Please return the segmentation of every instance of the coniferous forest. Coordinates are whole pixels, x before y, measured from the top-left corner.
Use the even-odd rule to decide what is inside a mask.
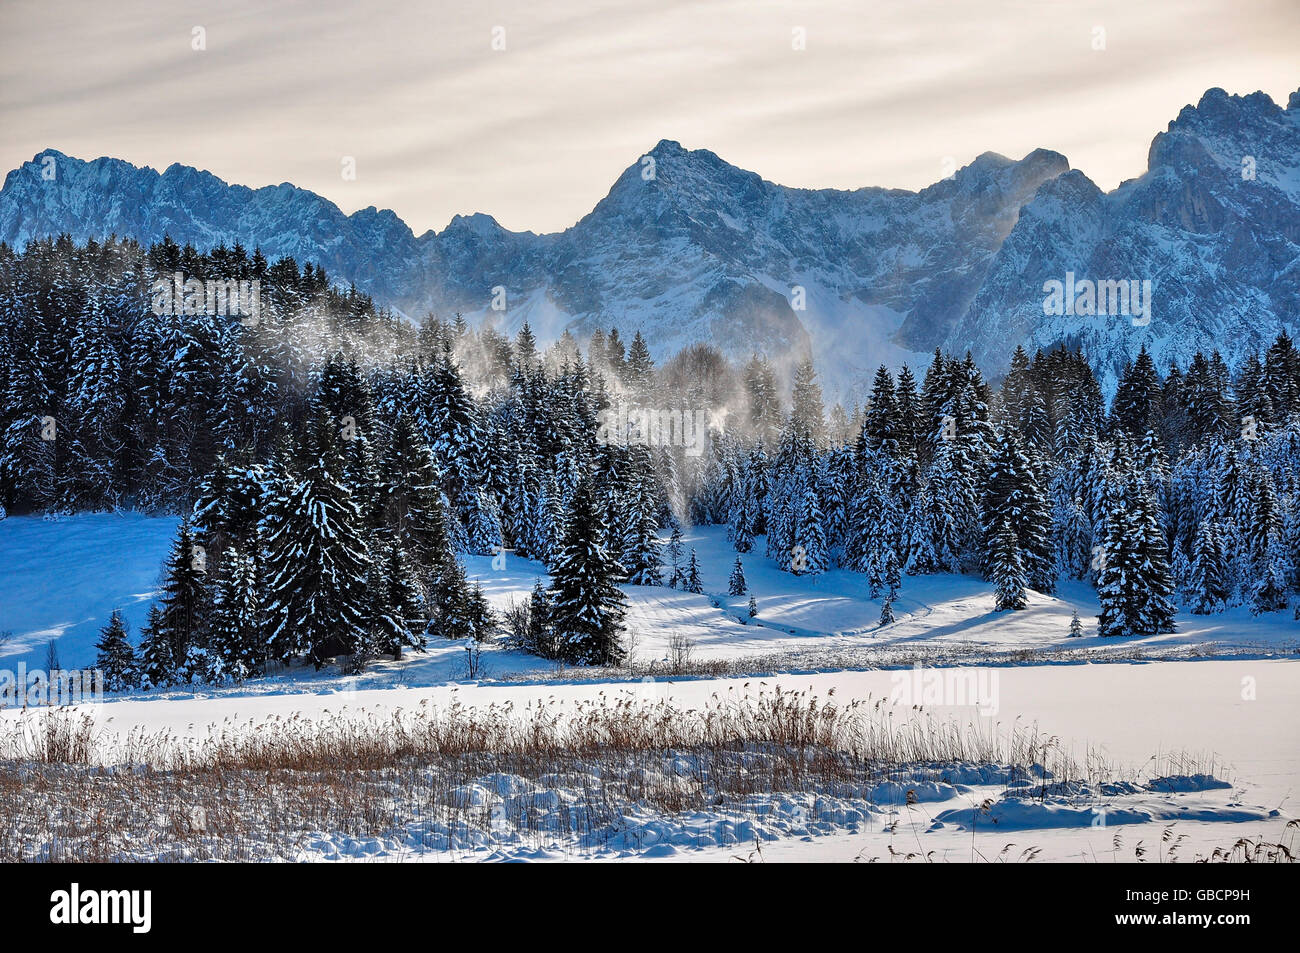
[[[417,325],[290,257],[272,263],[240,246],[208,250],[114,239],[79,246],[66,237],[0,250],[0,499],[8,512],[54,514],[119,509],[180,513],[184,518],[163,571],[163,593],[133,649],[115,615],[100,644],[100,662],[115,687],[243,680],[289,663],[342,663],[352,672],[443,638],[484,641],[502,626],[479,586],[468,579],[460,555],[513,553],[547,566],[529,601],[528,624],[510,630],[516,647],[569,664],[615,665],[626,658],[621,583],[700,591],[697,558],[680,545],[682,525],[725,524],[737,555],[730,587],[744,593],[743,558],[757,547],[793,574],[853,570],[885,610],[910,575],[980,573],[994,588],[998,612],[1024,609],[1028,590],[1051,593],[1062,579],[1088,580],[1099,592],[1098,635],[1134,638],[1172,631],[1177,609],[1206,614],[1245,604],[1255,613],[1282,612],[1300,580],[1300,354],[1285,334],[1237,367],[1200,353],[1185,367],[1159,367],[1144,349],[1124,369],[1108,402],[1084,353],[1015,351],[1003,379],[991,382],[967,355],[935,353],[927,368],[877,371],[864,407],[825,406],[812,361],[756,355],[742,367],[700,344],[656,364],[640,335],[612,326],[541,348],[526,324],[516,336],[429,316]],[[155,313],[149,291],[154,279],[179,272],[201,280],[258,281],[262,309],[255,320],[203,313]],[[708,443],[701,448],[603,436],[602,415],[619,405],[708,416]]]

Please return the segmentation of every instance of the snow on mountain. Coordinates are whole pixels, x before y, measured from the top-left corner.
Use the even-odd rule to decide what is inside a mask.
[[[660,360],[691,342],[710,342],[740,360],[756,350],[787,361],[812,351],[830,395],[861,400],[861,386],[877,364],[926,363],[933,347],[972,352],[991,370],[1004,366],[1012,344],[1080,343],[1110,370],[1145,343],[1163,360],[1185,361],[1198,348],[1219,347],[1229,360],[1296,324],[1300,290],[1300,91],[1283,110],[1262,93],[1236,98],[1216,89],[1182,112],[1152,144],[1147,172],[1106,195],[1056,152],[1037,150],[1017,162],[988,152],[946,179],[918,192],[872,188],[851,191],[794,189],[776,185],[705,152],[664,140],[630,166],[589,214],[561,234],[511,233],[487,215],[456,216],[443,231],[416,236],[393,212],[368,208],[349,215],[314,193],[285,184],[255,190],[227,184],[210,174],[174,164],[162,173],[105,157],[88,162],[47,151],[9,174],[0,193],[0,239],[13,245],[64,230],[81,240],[114,232],[147,241],[164,236],[201,246],[239,241],[266,254],[320,262],[332,274],[411,314],[460,312],[511,333],[527,320],[544,342],[568,329],[581,338],[598,326],[642,331]],[[1067,271],[1087,280],[1150,279],[1153,321],[1142,327],[1122,316],[1044,315],[1044,281],[1065,280]],[[496,288],[505,288],[505,312],[491,308]],[[54,157],[56,176],[46,179],[44,157]]]
[[[32,238],[67,232],[79,241],[116,234],[148,242],[170,235],[175,241],[204,249],[221,243],[260,247],[270,259],[286,255],[323,264],[329,273],[357,283],[379,297],[391,301],[420,279],[423,254],[411,230],[391,211],[366,208],[348,216],[322,197],[287,183],[255,189],[229,184],[209,173],[175,163],[163,172],[104,157],[87,162],[49,149],[8,174],[0,194],[0,239],[19,248]]]
[[[1175,359],[1184,367],[1194,351],[1220,349],[1231,363],[1249,350],[1267,346],[1283,326],[1294,333],[1300,320],[1300,91],[1284,110],[1261,92],[1240,98],[1212,88],[1196,107],[1188,106],[1151,144],[1147,172],[1106,195],[1077,170],[1046,183],[1025,207],[964,316],[945,339],[949,349],[970,348],[982,364],[1005,367],[1008,340],[1043,347],[1062,341],[1080,344],[1103,368],[1113,372],[1144,343],[1162,366]],[[1066,280],[1067,271],[1090,280],[1150,280],[1152,296],[1149,324],[1136,324],[1124,315],[1044,315],[1044,282]]]

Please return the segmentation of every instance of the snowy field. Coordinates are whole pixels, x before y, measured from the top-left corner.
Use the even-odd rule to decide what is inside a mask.
[[[747,620],[746,598],[725,596],[733,554],[720,528],[688,532],[684,546],[700,553],[705,595],[630,586],[628,621],[638,659],[664,659],[672,633],[688,637],[695,659],[755,660],[755,674],[737,678],[632,678],[567,669],[500,648],[489,653],[486,674],[473,682],[464,678],[462,648],[447,643],[352,679],[308,669],[226,688],[201,687],[112,698],[88,711],[108,738],[137,729],[190,737],[278,718],[378,717],[423,706],[576,705],[599,698],[695,708],[782,688],[845,704],[857,699],[889,706],[889,718],[947,721],[984,735],[1007,738],[1031,728],[1058,741],[1061,753],[1090,770],[1083,784],[1044,786],[1044,778],[1011,778],[987,765],[946,765],[842,797],[784,796],[668,817],[627,810],[618,829],[595,840],[488,829],[471,838],[408,828],[376,840],[317,831],[295,856],[300,859],[552,859],[585,858],[824,860],[1147,860],[1194,859],[1247,837],[1287,843],[1300,779],[1300,666],[1296,657],[1297,624],[1288,613],[1260,619],[1241,611],[1210,617],[1179,615],[1177,634],[1122,647],[1135,658],[1177,648],[1197,658],[1184,661],[1116,660],[1113,640],[1067,638],[1073,609],[1090,625],[1097,606],[1087,585],[1069,586],[1055,598],[1032,594],[1028,611],[994,614],[989,586],[973,576],[905,577],[894,624],[882,628],[861,576],[837,571],[809,579],[780,572],[757,551],[742,558],[760,616]],[[93,664],[96,635],[112,609],[120,606],[135,629],[147,610],[176,521],[130,515],[94,515],[55,521],[11,517],[0,524],[0,631],[12,631],[0,667],[41,666],[49,638],[67,667]],[[981,662],[963,669],[979,697],[925,696],[920,671],[878,664],[892,649],[936,660]],[[510,556],[501,572],[486,558],[469,558],[467,567],[497,605],[526,596],[542,567]],[[539,794],[522,779],[492,777],[467,794],[489,806]]]
[[[895,605],[895,624],[879,626],[880,600],[870,600],[864,576],[846,570],[799,577],[782,571],[761,554],[762,542],[742,558],[747,581],[758,602],[759,616],[748,619],[748,596],[728,597],[727,582],[735,556],[722,527],[697,527],[683,536],[684,552],[698,551],[705,594],[696,595],[662,587],[625,587],[629,602],[627,623],[633,654],[644,661],[666,658],[671,633],[689,638],[696,659],[788,656],[790,667],[820,668],[818,660],[865,652],[915,652],[933,655],[936,661],[1015,660],[1025,651],[1144,655],[1197,648],[1219,656],[1291,654],[1300,646],[1300,625],[1287,612],[1255,617],[1244,607],[1211,617],[1180,613],[1176,633],[1128,642],[1095,637],[1096,595],[1085,582],[1065,581],[1055,597],[1030,592],[1029,608],[1016,613],[994,613],[991,587],[979,577],[954,575],[906,577]],[[43,664],[48,640],[53,639],[64,667],[92,664],[99,630],[115,607],[123,610],[136,638],[152,601],[177,523],[174,518],[153,518],[130,514],[94,514],[54,520],[13,516],[0,523],[0,632],[11,631],[14,638],[0,649],[0,658],[9,668],[24,660],[30,668]],[[525,600],[536,579],[546,577],[542,564],[508,555],[504,571],[495,569],[491,557],[467,557],[467,571],[499,608],[512,599]],[[411,685],[435,684],[463,677],[463,652],[458,646],[434,644],[429,652],[398,667],[381,665],[375,678]],[[553,671],[550,663],[516,653],[493,650],[486,663],[488,679]],[[306,680],[309,691],[338,678],[329,672],[269,680],[272,690],[285,690],[287,681]],[[1085,626],[1085,638],[1068,638],[1071,615],[1076,609]]]

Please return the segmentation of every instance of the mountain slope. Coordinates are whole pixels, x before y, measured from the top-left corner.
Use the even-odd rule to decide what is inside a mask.
[[[947,348],[967,348],[993,368],[1005,364],[1007,340],[1043,347],[1062,341],[1078,343],[1101,365],[1115,370],[1144,343],[1162,366],[1175,359],[1184,366],[1194,351],[1221,349],[1229,358],[1268,344],[1283,326],[1295,330],[1300,312],[1300,92],[1293,94],[1285,111],[1261,92],[1240,98],[1216,89],[1208,91],[1196,107],[1187,106],[1151,144],[1148,172],[1106,195],[1077,171],[1045,184],[1022,212],[967,311],[945,340]],[[1071,270],[1078,278],[1150,280],[1152,294],[1150,324],[1137,326],[1124,316],[1045,316],[1043,284],[1049,280],[1063,281]]]
[[[81,239],[115,232],[148,241],[164,236],[201,246],[235,242],[313,262],[410,314],[460,312],[512,331],[528,320],[544,341],[570,329],[580,338],[599,325],[642,331],[659,359],[692,342],[709,341],[740,360],[756,350],[791,360],[811,350],[831,394],[860,400],[860,385],[878,363],[921,362],[934,346],[973,353],[993,370],[1004,366],[1010,347],[1078,343],[1112,369],[1145,342],[1163,359],[1185,360],[1197,347],[1222,347],[1229,358],[1295,324],[1300,298],[1300,92],[1284,110],[1262,94],[1236,98],[1213,89],[1154,139],[1147,173],[1106,195],[1058,154],[1039,149],[1017,162],[989,153],[919,193],[868,187],[852,191],[788,189],[728,164],[712,153],[665,140],[626,170],[592,211],[564,233],[509,232],[488,215],[456,216],[443,231],[416,236],[394,213],[368,208],[347,216],[324,198],[288,184],[252,190],[176,164],[161,173],[107,157],[86,162],[48,151],[9,174],[0,193],[0,240],[19,245],[33,237],[66,231]],[[1095,279],[1149,279],[1153,290],[1152,323],[1139,328],[1123,317],[1045,316],[1043,283],[1069,273]],[[490,307],[497,287],[505,288],[505,313]],[[1241,174],[1246,155],[1254,157],[1254,179]],[[54,158],[55,179],[41,173]]]

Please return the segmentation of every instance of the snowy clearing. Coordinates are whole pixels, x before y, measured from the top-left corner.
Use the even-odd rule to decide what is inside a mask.
[[[280,859],[454,859],[545,860],[580,858],[823,860],[1084,860],[1194,859],[1246,839],[1287,844],[1300,770],[1300,667],[1293,659],[1297,625],[1287,617],[1253,618],[1243,611],[1208,617],[1179,615],[1179,633],[1141,643],[1203,648],[1198,661],[1106,661],[1113,640],[1067,638],[1070,612],[1096,613],[1092,591],[1081,584],[1053,597],[1034,595],[1026,612],[994,613],[988,584],[971,576],[905,578],[896,624],[878,627],[879,601],[868,599],[861,577],[844,571],[803,578],[781,572],[756,552],[745,557],[746,575],[760,605],[759,619],[740,622],[747,597],[724,596],[733,554],[720,528],[704,528],[684,537],[702,558],[704,596],[657,588],[627,587],[634,654],[643,660],[667,657],[669,635],[685,634],[697,659],[785,659],[784,674],[742,678],[619,678],[615,672],[556,671],[551,663],[500,649],[491,651],[485,678],[464,680],[461,645],[435,643],[427,653],[380,665],[358,679],[309,669],[223,688],[205,686],[115,697],[85,710],[108,736],[124,737],[134,729],[196,740],[222,730],[248,731],[271,720],[372,717],[421,708],[555,705],[562,709],[602,700],[698,707],[784,690],[836,701],[881,703],[898,723],[927,717],[1002,740],[1034,728],[1095,774],[1059,790],[986,773],[995,767],[947,765],[834,796],[812,792],[775,793],[672,814],[629,802],[599,826],[570,830],[571,804],[603,778],[579,770],[547,787],[527,778],[484,775],[463,791],[483,816],[460,827],[430,818],[410,820],[378,837],[333,830],[306,831],[291,853],[282,844],[261,846]],[[14,631],[4,664],[39,666],[51,636],[65,664],[90,664],[99,627],[113,607],[123,607],[133,623],[145,614],[176,520],[103,513],[62,520],[11,518],[0,523],[0,628]],[[912,697],[922,675],[908,668],[851,670],[797,673],[801,661],[864,649],[933,649],[935,658],[1027,660],[1018,651],[1078,650],[1076,664],[1006,664],[946,670],[979,675],[980,698]],[[512,556],[499,572],[488,558],[470,557],[466,565],[496,605],[525,596],[543,568]],[[530,830],[500,822],[529,804]],[[1155,777],[1206,776],[1152,787]],[[691,773],[669,759],[667,772]],[[8,710],[7,720],[34,716]]]

